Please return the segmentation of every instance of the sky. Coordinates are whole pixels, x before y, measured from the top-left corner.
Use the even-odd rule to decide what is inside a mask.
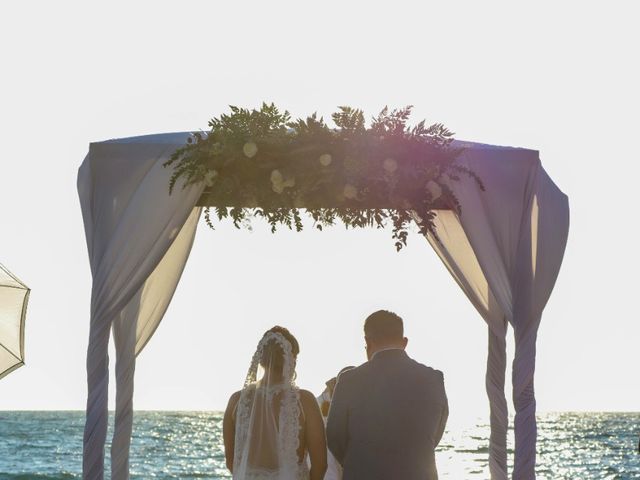
[[[537,348],[536,391],[539,411],[591,410],[636,411],[640,409],[640,319],[637,312],[638,224],[637,218],[639,75],[635,59],[640,38],[631,7],[625,2],[539,2],[526,6],[505,2],[200,2],[24,2],[0,4],[0,261],[32,289],[26,328],[26,365],[0,381],[0,409],[83,409],[87,400],[85,365],[91,280],[75,179],[90,142],[153,133],[205,129],[209,119],[228,110],[228,105],[258,107],[262,101],[274,102],[297,118],[316,111],[327,119],[339,104],[360,107],[371,117],[386,106],[414,105],[413,121],[444,122],[461,140],[538,149],[544,168],[570,199],[571,227],[564,263],[541,323]],[[488,414],[484,382],[487,336],[486,326],[422,237],[412,235],[405,250],[396,253],[390,231],[335,229],[272,234],[258,222],[251,233],[224,224],[212,232],[203,222],[174,300],[154,337],[137,359],[135,409],[222,409],[230,393],[241,387],[255,346],[264,330],[277,323],[289,327],[301,343],[297,383],[318,393],[340,367],[365,361],[362,322],[369,313],[380,308],[392,309],[404,318],[410,356],[443,371],[453,418]]]

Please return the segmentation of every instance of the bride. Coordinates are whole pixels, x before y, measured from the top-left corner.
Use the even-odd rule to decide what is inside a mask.
[[[254,355],[242,390],[233,394],[229,400],[224,416],[223,429],[226,463],[235,480],[322,480],[326,469],[326,443],[323,420],[314,395],[306,390],[300,390],[295,383],[295,368],[299,347],[297,340],[286,328],[277,326],[267,331],[260,341]]]

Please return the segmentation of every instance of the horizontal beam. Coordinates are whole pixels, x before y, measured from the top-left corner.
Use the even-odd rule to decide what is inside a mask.
[[[350,209],[371,210],[375,209],[386,210],[407,210],[406,205],[401,205],[400,202],[394,202],[390,200],[383,202],[364,202],[356,200],[346,201],[326,199],[327,200],[322,202],[304,203],[296,208],[305,209]],[[209,207],[214,208],[218,207],[235,208],[263,208],[267,209],[284,208],[295,208],[293,202],[289,201],[289,197],[284,196],[282,204],[274,204],[267,206],[256,204],[251,204],[241,201],[222,201],[218,198],[214,200],[206,191],[198,200],[196,205],[200,207]],[[433,206],[433,210],[453,210],[452,206],[447,204],[443,201],[436,201]]]

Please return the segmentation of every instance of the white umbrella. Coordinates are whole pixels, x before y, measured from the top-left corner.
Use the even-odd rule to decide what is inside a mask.
[[[24,365],[24,324],[30,289],[25,285],[0,263],[0,379],[12,371]]]

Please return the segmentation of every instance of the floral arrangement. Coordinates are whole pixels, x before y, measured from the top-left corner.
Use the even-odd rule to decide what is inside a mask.
[[[406,243],[410,226],[416,221],[421,233],[434,233],[435,209],[453,209],[460,213],[460,204],[448,185],[462,174],[471,176],[483,188],[480,180],[474,172],[454,162],[463,149],[451,146],[453,134],[441,124],[426,125],[424,121],[407,126],[412,107],[394,110],[385,109],[367,125],[362,110],[342,106],[332,117],[336,128],[331,128],[315,114],[293,121],[287,111],[282,112],[274,105],[263,104],[259,111],[230,106],[231,112],[209,121],[210,131],[194,133],[185,145],[174,152],[164,167],[173,167],[169,188],[171,193],[180,178],[185,185],[204,182],[205,189],[199,204],[205,206],[205,221],[213,229],[213,219],[231,219],[236,227],[250,227],[251,218],[265,218],[274,233],[280,224],[300,232],[303,228],[301,213],[305,209],[318,229],[333,225],[339,220],[348,228],[372,226],[379,228],[391,223],[396,248],[400,250]]]

